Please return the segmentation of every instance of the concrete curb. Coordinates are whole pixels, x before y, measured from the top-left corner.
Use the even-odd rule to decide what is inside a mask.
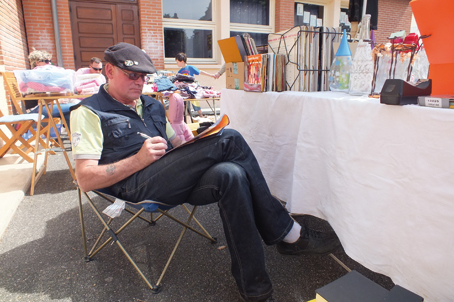
[[[3,236],[19,205],[24,198],[26,193],[29,191],[31,182],[32,175],[33,163],[28,163],[21,159],[19,155],[13,154],[8,154],[1,158],[0,159],[0,179],[2,180],[0,183],[0,241]],[[44,163],[44,155],[39,155],[38,160],[38,171]]]

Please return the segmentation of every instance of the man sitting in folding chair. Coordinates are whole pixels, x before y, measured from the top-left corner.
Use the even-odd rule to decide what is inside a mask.
[[[272,196],[253,153],[241,135],[235,130],[227,129],[220,135],[207,138],[174,150],[163,157],[166,152],[182,143],[174,135],[170,125],[166,120],[164,108],[158,101],[141,94],[147,75],[156,72],[151,59],[138,47],[125,43],[120,43],[107,49],[104,58],[108,62],[105,69],[109,82],[100,87],[99,93],[82,101],[71,114],[72,143],[79,186],[84,192],[108,187],[118,198],[132,202],[152,200],[172,205],[187,203],[194,205],[218,203],[232,262],[232,272],[242,297],[245,301],[265,301],[272,298],[272,285],[266,270],[261,237],[267,245],[276,244],[281,254],[293,254],[328,253],[339,245],[339,240],[334,233],[319,233],[296,223],[277,199]],[[145,139],[142,134],[151,137]]]

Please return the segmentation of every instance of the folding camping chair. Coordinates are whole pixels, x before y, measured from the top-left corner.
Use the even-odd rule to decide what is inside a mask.
[[[124,208],[132,217],[119,228],[114,231],[111,226],[114,218],[110,217],[105,220],[92,198],[78,187],[79,199],[79,212],[81,225],[85,259],[87,262],[92,260],[94,256],[111,242],[116,243],[126,257],[134,267],[153,293],[159,293],[161,289],[161,282],[187,229],[189,229],[206,238],[213,244],[217,242],[216,238],[211,236],[194,216],[197,206],[194,206],[190,211],[186,205],[181,205],[189,215],[186,222],[182,221],[171,215],[168,211],[175,207],[152,201],[143,201],[139,203],[131,203],[126,201],[126,205],[133,209]],[[158,220],[166,216],[182,226],[182,231],[165,265],[161,274],[156,283],[152,284],[145,276],[132,258],[128,253],[120,241],[119,234],[137,218],[138,218],[154,226]],[[100,234],[89,251],[87,242],[86,229],[83,211],[82,200],[82,195],[85,195],[91,208],[94,212],[103,226],[103,228]],[[108,190],[96,190],[92,192],[114,205],[118,202]],[[189,225],[193,220],[201,230],[198,230]],[[109,237],[102,244],[101,242],[106,233]],[[141,215],[149,212],[150,219]],[[158,215],[154,219],[153,212]]]
[[[4,156],[9,150],[20,155],[23,159],[30,163],[34,163],[34,159],[29,155],[35,148],[29,143],[33,140],[23,138],[23,135],[32,128],[32,127],[38,120],[38,114],[29,114],[13,115],[5,116],[0,109],[0,125],[4,125],[8,131],[0,130],[0,138],[5,142],[4,146],[0,148],[0,158]]]

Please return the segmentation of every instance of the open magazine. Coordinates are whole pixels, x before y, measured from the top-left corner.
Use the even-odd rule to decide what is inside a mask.
[[[170,152],[174,150],[195,142],[197,141],[211,136],[218,135],[222,134],[223,129],[230,123],[229,119],[227,115],[223,115],[218,121],[190,140],[179,146],[175,147],[166,153],[164,156]],[[144,134],[140,133],[137,134],[144,136],[146,138],[150,138]]]
[[[230,123],[228,116],[224,114],[218,121],[190,140],[179,146],[173,149],[176,149],[204,138],[215,135],[219,135],[222,134],[223,129]]]

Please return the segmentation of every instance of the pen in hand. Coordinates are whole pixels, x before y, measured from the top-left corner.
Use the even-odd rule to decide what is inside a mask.
[[[151,137],[143,133],[139,132],[136,133],[138,134],[144,138],[147,139],[151,138]]]

